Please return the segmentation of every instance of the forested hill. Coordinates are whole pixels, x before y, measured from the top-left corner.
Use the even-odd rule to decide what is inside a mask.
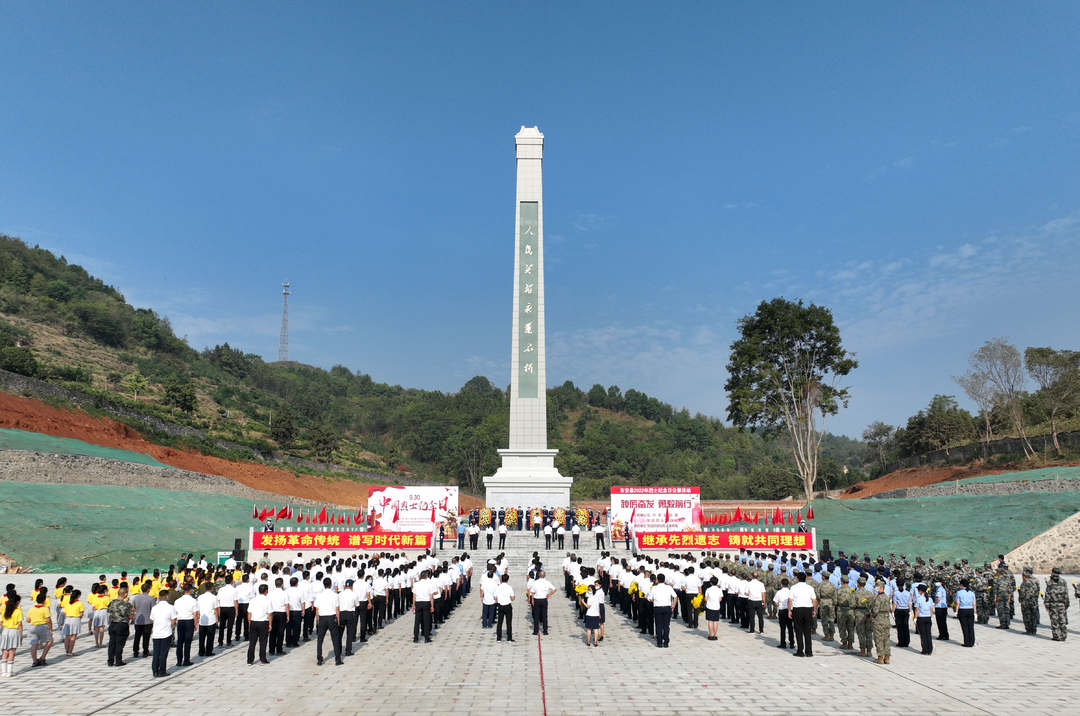
[[[269,363],[224,344],[198,352],[176,337],[166,317],[130,306],[119,292],[63,258],[10,237],[0,239],[0,367],[78,388],[203,430],[212,435],[266,450],[275,447],[300,455],[370,469],[408,472],[482,491],[482,476],[492,474],[500,464],[496,450],[508,445],[509,393],[478,375],[453,394],[390,386],[339,364],[327,370],[294,363]],[[562,472],[575,477],[575,498],[603,498],[612,484],[666,485],[698,484],[705,498],[781,498],[799,490],[786,447],[724,426],[719,419],[687,413],[635,390],[595,385],[586,392],[568,382],[547,391],[549,444],[560,451],[555,463]],[[827,435],[822,484],[836,489],[861,478],[863,444]]]

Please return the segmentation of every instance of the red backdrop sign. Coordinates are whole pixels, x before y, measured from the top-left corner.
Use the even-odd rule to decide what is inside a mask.
[[[432,534],[428,533],[373,532],[258,532],[253,534],[252,550],[289,549],[320,549],[397,550],[402,549],[421,550],[431,548]]]
[[[732,532],[659,533],[655,532],[637,533],[637,541],[639,549],[702,548],[720,550],[737,550],[741,548],[768,551],[775,549],[814,551],[814,532],[801,533],[783,532]]]

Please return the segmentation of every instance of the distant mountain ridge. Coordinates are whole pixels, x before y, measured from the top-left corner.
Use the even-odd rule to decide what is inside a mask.
[[[411,474],[424,479],[455,483],[482,494],[482,476],[492,474],[500,463],[496,450],[508,444],[509,397],[484,376],[476,376],[454,394],[391,386],[337,364],[328,370],[293,362],[273,364],[225,344],[198,352],[176,336],[167,318],[149,309],[133,308],[118,291],[61,257],[12,237],[0,236],[0,315],[0,368],[58,383],[200,431],[210,438],[248,447],[259,453],[281,452],[355,468]],[[605,498],[613,484],[697,484],[706,499],[779,499],[799,490],[785,448],[726,426],[717,418],[690,414],[636,390],[596,384],[586,392],[568,382],[547,390],[549,446],[560,450],[556,463],[562,473],[575,476],[574,498]],[[821,471],[830,488],[845,487],[861,477],[860,442],[839,438],[828,440]]]

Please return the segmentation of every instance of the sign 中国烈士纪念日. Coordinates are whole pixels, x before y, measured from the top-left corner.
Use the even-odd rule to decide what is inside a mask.
[[[518,305],[518,398],[538,398],[538,372],[539,296],[538,285],[539,263],[539,203],[534,201],[525,201],[519,203],[518,270],[518,284],[519,288]]]
[[[252,535],[252,550],[288,549],[376,549],[380,548],[425,550],[432,546],[432,533],[378,532],[360,532],[347,531],[343,532],[257,532]]]
[[[643,549],[697,548],[727,550],[744,548],[766,550],[778,549],[815,551],[813,532],[731,532],[683,532],[679,533],[655,532],[637,533],[637,546]]]

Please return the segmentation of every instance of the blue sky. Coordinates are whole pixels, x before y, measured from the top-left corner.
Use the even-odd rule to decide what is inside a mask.
[[[283,279],[291,281],[292,358],[328,368],[337,362],[391,384],[454,391],[476,373],[509,384],[515,133],[525,124],[545,132],[545,211],[549,382],[630,386],[696,412],[725,416],[724,368],[737,319],[778,294],[832,307],[847,347],[859,355],[851,405],[829,427],[854,437],[875,418],[900,423],[939,393],[958,393],[948,376],[963,373],[967,353],[995,335],[1026,345],[1080,348],[1080,32],[1080,5],[1073,3],[782,4],[716,3],[296,3],[54,4],[6,2],[0,16],[0,230],[64,254],[120,288],[133,303],[163,312],[196,349],[223,342],[275,359]]]

